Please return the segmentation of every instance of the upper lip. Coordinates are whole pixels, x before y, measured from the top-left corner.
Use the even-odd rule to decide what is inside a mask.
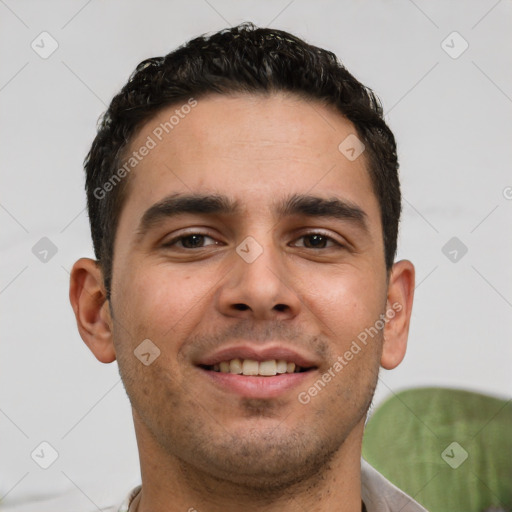
[[[301,354],[292,348],[287,347],[283,345],[257,346],[244,344],[240,344],[219,349],[212,353],[201,357],[197,363],[198,365],[211,366],[224,361],[229,361],[233,359],[249,359],[261,362],[271,360],[283,360],[294,363],[298,366],[305,368],[318,367],[318,363],[311,357]]]

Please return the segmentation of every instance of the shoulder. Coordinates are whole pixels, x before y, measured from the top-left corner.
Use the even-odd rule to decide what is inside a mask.
[[[390,482],[381,474],[361,457],[361,476],[362,498],[366,506],[368,512],[393,512],[397,511],[406,512],[428,512],[422,506]]]

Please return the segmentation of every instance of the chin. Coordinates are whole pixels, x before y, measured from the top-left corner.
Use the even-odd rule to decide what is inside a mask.
[[[232,435],[227,443],[198,447],[201,454],[196,451],[194,464],[197,468],[197,461],[202,459],[201,470],[217,481],[237,485],[249,492],[256,492],[260,494],[280,494],[285,490],[307,481],[309,486],[317,478],[322,478],[321,469],[326,467],[338,451],[343,440],[338,437],[328,440],[319,438],[312,432],[306,433],[278,431],[277,427],[273,429],[251,433],[246,429],[243,438]]]

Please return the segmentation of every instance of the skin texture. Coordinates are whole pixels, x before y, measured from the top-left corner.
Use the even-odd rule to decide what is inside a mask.
[[[409,261],[396,262],[390,274],[386,270],[379,208],[366,167],[364,155],[351,162],[338,150],[338,144],[356,129],[332,108],[289,95],[275,94],[269,96],[245,95],[200,97],[197,106],[139,163],[132,173],[115,240],[111,304],[107,301],[100,268],[94,260],[82,258],[72,268],[70,297],[82,338],[100,362],[117,361],[132,407],[140,457],[143,488],[134,505],[140,512],[191,510],[206,511],[355,511],[361,509],[360,478],[361,442],[365,418],[376,384],[379,367],[394,368],[404,358],[414,289],[414,268]],[[196,364],[205,353],[242,340],[257,346],[283,343],[314,361],[316,367],[299,387],[265,399],[247,398],[218,388]],[[186,214],[161,220],[140,236],[136,232],[144,212],[166,196],[178,193],[222,194],[240,202],[241,210],[237,215]],[[329,199],[336,197],[365,211],[366,230],[354,221],[296,215],[277,217],[273,205],[293,194],[306,194]],[[360,333],[372,326],[395,303],[401,308],[307,405],[297,399],[299,391],[308,390],[348,349]],[[129,148],[139,148],[159,123],[168,120],[176,106],[164,109],[141,129]],[[253,237],[264,252],[249,264],[234,250],[247,236]],[[159,357],[146,367],[133,352],[147,338],[161,351]],[[192,232],[206,235],[198,248],[162,245]],[[319,232],[328,237],[324,247],[311,247],[311,235]]]

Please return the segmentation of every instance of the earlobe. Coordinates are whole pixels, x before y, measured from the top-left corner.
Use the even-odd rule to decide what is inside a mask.
[[[381,366],[386,369],[392,369],[399,365],[403,359],[406,351],[408,334],[413,301],[415,276],[414,265],[409,261],[403,260],[394,264],[390,275],[388,289],[386,312],[386,324],[384,330],[384,336],[383,349],[381,359]]]
[[[112,320],[110,315],[109,304],[106,297],[101,269],[96,261],[88,258],[82,258],[74,264],[71,272],[69,297],[75,315],[80,336],[98,360],[104,363],[110,363],[116,359],[113,338]]]

